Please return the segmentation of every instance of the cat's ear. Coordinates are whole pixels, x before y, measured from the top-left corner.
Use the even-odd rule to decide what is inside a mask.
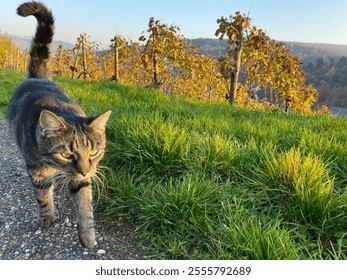
[[[57,135],[57,132],[67,127],[66,126],[66,125],[62,119],[53,113],[47,110],[43,110],[40,115],[39,122],[40,123],[41,135],[50,138],[48,137],[53,137]]]
[[[110,110],[109,110],[95,117],[93,121],[91,122],[89,126],[92,130],[102,132],[106,131],[105,130],[106,124],[112,111]]]

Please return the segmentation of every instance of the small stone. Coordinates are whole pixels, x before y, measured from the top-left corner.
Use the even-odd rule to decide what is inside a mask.
[[[106,251],[102,249],[99,249],[97,252],[98,255],[102,255],[106,253]]]
[[[51,260],[52,259],[52,255],[48,253],[49,254],[46,254],[43,258],[43,260]]]
[[[54,255],[54,259],[59,260],[63,260],[64,258],[62,254],[58,253]]]
[[[86,250],[85,252],[84,250],[83,255],[88,255],[89,254]]]
[[[37,230],[36,232],[35,230],[35,235],[41,234],[41,230]]]

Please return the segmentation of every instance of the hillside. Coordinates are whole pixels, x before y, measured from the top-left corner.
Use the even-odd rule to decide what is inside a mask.
[[[347,56],[347,45],[338,45],[330,44],[314,43],[292,42],[284,42],[286,46],[293,54],[298,56],[306,63],[313,62],[320,58],[332,58],[336,60],[343,56]],[[204,54],[209,56],[218,57],[224,55],[226,47],[228,46],[226,40],[213,39],[201,38],[196,39],[190,39],[188,40],[190,44],[199,46],[199,50]]]
[[[347,191],[344,185],[347,179],[346,146],[347,132],[344,119],[327,116],[307,116],[250,110],[232,107],[225,103],[215,103],[167,96],[150,88],[123,86],[113,82],[83,81],[72,81],[59,78],[54,80],[92,115],[110,109],[114,110],[107,128],[107,155],[103,162],[107,183],[95,193],[99,206],[114,217],[110,222],[115,227],[125,219],[137,223],[137,235],[148,241],[142,245],[152,258],[227,259],[347,259],[346,231],[347,227]],[[24,75],[0,69],[0,109],[5,112],[11,93]]]
[[[340,107],[347,108],[347,62],[347,46],[345,45],[322,44],[314,43],[285,42],[286,47],[295,55],[299,56],[303,63],[302,68],[307,74],[306,82],[313,84],[320,94],[320,97],[317,105],[326,105],[331,108],[335,106]],[[224,54],[225,49],[227,46],[226,41],[221,41],[217,39],[203,39],[198,39],[189,40],[191,44],[199,46],[199,50],[206,55],[218,57]]]
[[[30,48],[32,37],[28,36],[21,36],[9,34],[8,35],[13,41],[16,45],[17,47],[24,51],[25,50]],[[52,47],[52,48],[54,51],[61,45],[65,46],[64,47],[64,49],[72,49],[74,46],[74,44],[68,42],[57,40],[53,40]]]
[[[339,60],[343,56],[347,57],[347,45],[326,44],[318,43],[312,43],[290,42],[284,42],[287,48],[292,51],[293,54],[299,56],[305,63],[314,62],[320,58],[330,58],[335,60],[335,61]]]
[[[306,82],[313,84],[320,94],[319,102],[315,105],[326,105],[331,108],[335,106],[347,108],[347,85],[346,87],[347,75],[343,59],[347,57],[347,46],[343,45],[338,45],[311,43],[289,42],[285,42],[287,48],[295,55],[299,56],[303,62],[302,69],[306,72],[307,76]],[[200,38],[196,39],[188,40],[188,44],[197,45],[200,51],[207,56],[218,58],[226,53],[225,52],[227,45],[226,40]],[[30,37],[10,35],[13,40],[21,49],[25,49],[29,48],[31,39]],[[59,45],[63,45],[65,49],[70,49],[75,46],[70,43],[59,41],[53,41],[53,51],[57,50]],[[240,80],[243,79],[241,74]]]

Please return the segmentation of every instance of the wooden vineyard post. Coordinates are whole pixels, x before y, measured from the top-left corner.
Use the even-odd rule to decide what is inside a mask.
[[[24,55],[24,59],[23,72],[26,72],[27,71],[28,59],[28,51],[26,50]]]
[[[8,50],[6,50],[5,53],[4,68],[7,68],[8,66]]]
[[[87,74],[91,77],[92,77],[91,73],[87,70],[87,60],[85,46],[86,42],[85,35],[81,35],[82,39],[81,41],[82,59],[83,72],[79,74],[79,75],[77,79],[79,79],[82,74],[84,78],[85,81],[87,78]]]
[[[19,66],[20,60],[19,55],[20,57],[20,52],[19,48],[16,48],[16,54],[15,67],[15,71],[19,72],[17,71],[19,71]]]
[[[119,80],[119,71],[118,67],[119,59],[119,53],[118,49],[119,47],[115,39],[114,48],[114,79],[117,83]]]
[[[104,57],[102,63],[103,67],[102,68],[104,75],[104,80],[108,79],[107,78],[107,59],[108,58]]]
[[[85,38],[83,35],[82,40],[82,60],[83,70],[83,74],[84,80],[86,80],[87,68],[86,54],[85,51]]]
[[[14,69],[13,66],[13,46],[11,45],[9,57],[9,67],[12,71]]]
[[[72,79],[74,79],[75,72],[77,72],[77,66],[79,54],[79,49],[77,48],[75,48],[76,52],[74,59],[73,67],[72,65],[70,68],[72,72],[71,80]]]
[[[153,57],[153,61],[154,71],[153,75],[155,76],[153,76],[154,86],[155,88],[159,88],[160,84],[159,77],[159,72],[158,63],[157,54],[158,53],[154,52]]]
[[[57,68],[56,73],[58,76],[62,76],[61,75],[63,72],[61,68],[61,65],[63,53],[64,48],[63,45],[60,45],[59,48],[59,55]]]
[[[121,47],[119,44],[119,40],[117,35],[116,34],[112,40],[111,38],[111,42],[113,42],[110,47],[113,49],[114,63],[114,74],[112,78],[110,79],[113,81],[119,82],[119,48]]]

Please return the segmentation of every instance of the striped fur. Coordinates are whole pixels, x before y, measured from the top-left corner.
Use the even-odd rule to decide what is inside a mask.
[[[18,7],[17,12],[18,15],[25,17],[32,15],[36,17],[37,21],[37,27],[35,35],[32,41],[30,52],[29,75],[30,78],[43,78],[50,79],[51,75],[49,69],[49,63],[51,54],[50,51],[50,47],[53,39],[54,31],[54,18],[51,11],[49,10],[41,3],[33,1],[33,2],[24,3]]]
[[[59,87],[50,80],[51,76],[49,69],[50,47],[54,31],[54,19],[52,13],[40,2],[28,2],[19,6],[17,13],[22,16],[34,15],[38,21],[36,32],[32,42],[30,53],[30,61],[28,77],[17,88],[10,101],[8,117],[11,131],[25,160],[30,177],[33,185],[40,216],[38,224],[42,227],[49,227],[54,223],[55,217],[53,191],[56,186],[68,189],[76,208],[79,238],[83,246],[90,248],[94,247],[95,238],[92,199],[92,179],[97,174],[98,163],[103,157],[106,144],[105,127],[111,111],[108,111],[97,116],[88,117],[80,107]]]

